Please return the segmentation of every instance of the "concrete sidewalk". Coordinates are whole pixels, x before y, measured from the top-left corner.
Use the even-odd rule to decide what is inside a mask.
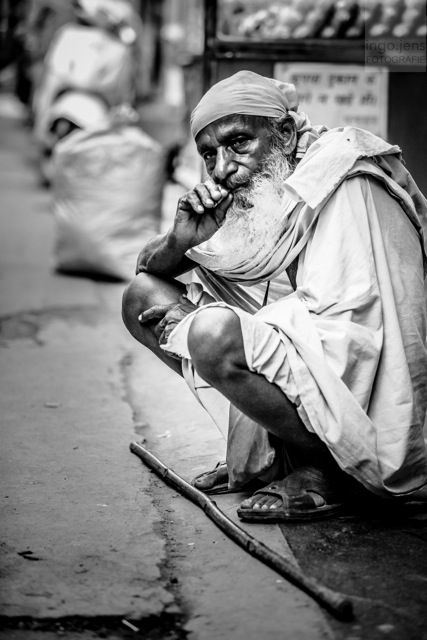
[[[1,261],[2,273],[0,284],[1,313],[2,463],[4,513],[2,522],[3,556],[2,615],[13,616],[57,617],[70,616],[120,616],[134,618],[177,611],[161,576],[161,565],[165,558],[165,544],[156,528],[161,519],[152,501],[149,474],[142,474],[139,462],[128,454],[128,443],[134,436],[131,408],[123,397],[122,362],[131,347],[120,318],[120,298],[123,285],[101,285],[87,280],[54,275],[51,262],[53,230],[49,193],[37,187],[29,136],[17,119],[0,118]]]
[[[155,476],[129,450],[130,441],[139,441],[187,480],[224,458],[225,442],[183,382],[127,334],[120,317],[122,285],[55,274],[52,261],[55,224],[51,211],[51,193],[38,187],[34,152],[28,131],[16,116],[16,104],[0,93],[0,406],[2,426],[1,471],[2,487],[0,619],[5,628],[0,635],[8,640],[52,640],[60,635],[70,639],[142,637],[146,640],[365,640],[427,640],[426,583],[427,511],[362,517],[356,514],[326,522],[284,526],[244,525],[249,532],[331,588],[349,594],[355,607],[355,621],[338,623],[312,599],[230,541],[198,508]],[[162,226],[167,228],[184,187],[169,183],[165,190]],[[242,493],[215,497],[220,508],[234,521]],[[153,107],[149,115],[158,130]]]
[[[119,312],[123,286],[58,275],[52,269],[54,227],[49,192],[38,187],[31,138],[6,97],[0,95],[0,172],[1,350],[2,480],[3,486],[1,614],[8,638],[28,638],[40,628],[46,633],[59,629],[71,639],[91,627],[112,638],[131,632],[121,620],[134,622],[147,638],[240,639],[278,638],[286,628],[289,637],[309,640],[331,637],[328,622],[316,603],[230,542],[199,509],[164,485],[129,452],[129,442],[141,439],[187,479],[224,457],[224,442],[183,381],[137,345],[124,329]],[[256,527],[256,535],[292,559],[292,555],[278,527]],[[165,192],[165,220],[181,188],[171,184]],[[240,497],[226,496],[221,506],[232,515]]]

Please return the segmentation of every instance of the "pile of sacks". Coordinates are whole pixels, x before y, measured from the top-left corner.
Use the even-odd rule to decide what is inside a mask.
[[[52,185],[56,232],[55,267],[60,271],[128,280],[134,276],[137,256],[147,240],[159,232],[163,188],[165,179],[165,157],[161,146],[138,126],[137,99],[143,92],[142,36],[143,24],[129,0],[73,0],[75,20],[64,25],[55,35],[45,58],[42,80],[34,95],[34,135],[40,149],[40,172],[44,185]]]

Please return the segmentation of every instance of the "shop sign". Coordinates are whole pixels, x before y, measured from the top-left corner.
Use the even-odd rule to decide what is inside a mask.
[[[387,138],[388,69],[378,67],[365,67],[358,65],[346,65],[314,63],[276,63],[273,76],[280,81],[293,83],[298,91],[301,111],[306,112],[313,125],[323,124],[329,127],[353,126],[365,129],[383,138]]]

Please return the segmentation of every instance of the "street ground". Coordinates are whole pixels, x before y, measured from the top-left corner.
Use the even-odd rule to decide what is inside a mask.
[[[140,442],[187,480],[224,458],[224,441],[182,381],[136,344],[123,327],[119,313],[123,285],[55,274],[52,262],[54,231],[50,192],[39,186],[32,139],[9,96],[0,96],[0,208],[1,232],[0,323],[2,447],[1,604],[2,639],[25,640],[124,638],[214,640],[380,640],[427,640],[427,508],[420,502],[393,514],[359,510],[339,519],[320,523],[288,526],[244,525],[246,530],[324,584],[351,597],[355,618],[348,622],[337,621],[306,594],[235,545],[197,507],[163,482],[129,451],[130,441]],[[163,226],[167,225],[182,187],[169,183],[165,191]],[[217,505],[233,520],[242,494],[216,497]],[[165,133],[161,110],[150,109],[145,129]]]

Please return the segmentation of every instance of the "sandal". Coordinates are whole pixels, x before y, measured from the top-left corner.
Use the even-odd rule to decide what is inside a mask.
[[[266,485],[261,480],[255,479],[250,481],[241,487],[235,488],[229,488],[228,481],[216,484],[211,487],[206,489],[202,489],[196,486],[196,480],[205,479],[214,474],[217,474],[219,470],[227,467],[226,462],[220,462],[217,463],[214,469],[204,472],[196,476],[191,482],[192,485],[204,493],[209,495],[245,492],[252,492]]]
[[[240,507],[237,511],[238,517],[247,522],[274,523],[299,522],[327,518],[337,514],[343,510],[343,503],[341,493],[336,487],[338,481],[334,481],[321,470],[313,467],[305,466],[294,471],[282,480],[275,481],[254,493],[256,495],[276,496],[282,500],[282,504],[280,508],[271,509],[251,508]],[[319,505],[319,498],[323,499],[323,504]],[[317,499],[311,494],[316,494]]]

